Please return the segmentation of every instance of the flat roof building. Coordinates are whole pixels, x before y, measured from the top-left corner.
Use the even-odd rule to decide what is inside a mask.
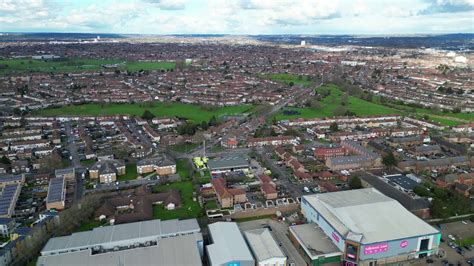
[[[429,256],[437,253],[439,247],[440,235],[439,231],[411,213],[395,200],[384,195],[374,188],[354,190],[303,196],[301,203],[302,210],[308,222],[317,224],[340,250],[344,253],[343,260],[349,263],[355,263],[359,265],[366,265],[392,263]]]
[[[212,266],[255,266],[255,261],[236,223],[232,222],[216,222],[208,226],[211,239],[213,244],[207,245],[207,249],[209,260],[209,264]]]
[[[48,192],[46,200],[46,206],[48,210],[53,209],[61,210],[65,208],[66,192],[66,178],[62,177],[58,177],[50,179],[48,188]]]
[[[342,257],[342,253],[333,243],[320,227],[313,223],[308,224],[294,225],[289,227],[290,237],[293,243],[297,246],[305,261],[310,265],[340,265]]]
[[[22,185],[18,183],[19,184],[9,184],[4,186],[0,191],[0,217],[3,218],[11,218],[14,212],[21,190]]]
[[[209,160],[208,165],[209,170],[213,173],[221,173],[226,172],[237,171],[250,168],[249,167],[249,163],[247,159],[243,156],[241,155],[233,155],[235,156],[230,156],[219,158]]]
[[[260,229],[249,230],[244,232],[245,237],[250,248],[256,260],[257,266],[276,265],[286,265],[287,258],[278,245],[267,228],[258,228]]]
[[[155,220],[101,227],[89,231],[77,233],[67,236],[51,238],[44,247],[36,265],[158,265],[202,265],[201,259],[203,252],[203,239],[196,218],[187,220],[169,220],[165,221]]]

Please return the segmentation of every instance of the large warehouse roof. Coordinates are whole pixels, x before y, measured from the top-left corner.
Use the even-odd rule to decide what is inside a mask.
[[[208,254],[210,259],[211,265],[216,265],[227,264],[228,262],[239,261],[253,261],[252,255],[236,223],[230,222],[216,222],[208,226],[213,242],[213,244],[207,246]]]
[[[102,245],[112,245],[121,241],[130,240],[136,240],[138,241],[142,238],[159,238],[167,236],[173,236],[178,234],[195,233],[201,231],[196,219],[182,220],[170,220],[162,221],[158,220],[153,220],[109,226],[96,228],[91,231],[81,232],[67,236],[51,238],[47,243],[41,252],[43,255],[62,251],[77,250],[81,248],[89,248]]]
[[[374,188],[362,189],[304,196],[304,199],[330,223],[337,231],[348,239],[365,244],[433,234],[437,234],[438,231],[410,212],[395,200],[384,195]]]
[[[267,228],[260,228],[258,229],[245,231],[244,233],[249,245],[253,252],[256,258],[259,262],[274,258],[286,258],[285,254],[281,250],[278,245],[273,238],[270,232]]]
[[[91,255],[91,250],[86,250],[39,257],[37,265],[59,266],[66,265],[131,265],[176,265],[191,266],[202,265],[201,259],[198,248],[197,242],[202,241],[202,237],[201,233],[193,234],[161,239],[157,245],[103,253]]]

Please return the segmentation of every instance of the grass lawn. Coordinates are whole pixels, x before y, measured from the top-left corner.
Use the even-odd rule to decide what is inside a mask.
[[[456,240],[455,243],[461,246],[470,246],[474,244],[474,238],[472,237],[467,237],[469,238],[460,239]]]
[[[94,228],[102,226],[103,224],[102,222],[94,219],[93,219],[89,221],[85,223],[84,223],[79,227],[74,230],[74,232],[80,232],[92,230]]]
[[[214,200],[210,201],[209,201],[204,204],[204,208],[207,210],[219,209],[218,208],[218,206],[216,201]]]
[[[124,181],[136,179],[138,175],[137,173],[136,164],[127,164],[126,167],[126,171],[125,175],[119,176],[117,177],[118,181]]]
[[[181,195],[182,205],[179,209],[173,210],[167,210],[161,205],[154,205],[154,217],[158,219],[168,220],[171,219],[183,219],[196,218],[204,215],[203,209],[196,200],[196,202],[193,201],[193,193],[194,189],[191,181],[187,181],[185,182],[180,182],[163,185],[156,186],[152,187],[154,192],[160,192],[165,191],[169,189],[178,189]]]
[[[0,60],[0,65],[4,65],[5,67],[0,68],[0,74],[26,72],[73,72],[94,71],[98,71],[102,70],[107,71],[112,71],[115,69],[105,69],[100,65],[107,64],[116,64],[125,63],[117,69],[121,70],[135,71],[144,70],[161,70],[174,69],[175,65],[175,62],[158,61],[152,62],[132,61],[128,62],[117,59],[86,59],[76,58],[74,59],[67,59],[47,61],[28,59],[12,59]]]
[[[206,169],[202,170],[203,174],[202,175],[200,171],[196,173],[197,180],[199,183],[200,184],[205,184],[210,182],[211,181],[211,177],[210,172],[208,169]]]
[[[81,161],[81,164],[85,167],[89,167],[93,165],[93,164],[97,162],[95,159],[89,159]]]
[[[195,148],[199,146],[199,144],[197,143],[183,143],[185,144],[173,145],[169,146],[169,149],[173,151],[182,153],[187,152],[194,149]]]
[[[189,180],[190,176],[190,172],[193,170],[189,167],[191,162],[187,159],[179,159],[177,160],[176,161],[176,170],[179,175],[183,181],[185,180]]]
[[[277,82],[283,83],[289,86],[292,81],[294,85],[302,85],[306,87],[311,86],[312,82],[308,76],[301,75],[301,76],[293,74],[285,73],[274,73],[276,74],[271,74],[265,75],[265,77]]]
[[[197,123],[204,121],[208,121],[214,115],[218,117],[225,115],[231,115],[240,114],[253,111],[254,105],[245,105],[221,107],[214,110],[208,110],[199,105],[186,104],[180,103],[164,103],[157,102],[153,106],[149,106],[138,104],[95,104],[73,105],[65,106],[58,108],[38,110],[35,115],[48,116],[71,115],[98,116],[103,115],[125,114],[141,116],[145,110],[148,110],[158,117],[181,117],[189,119]]]
[[[333,117],[333,110],[339,106],[343,92],[338,89],[337,86],[331,84],[329,85],[325,85],[317,90],[328,90],[332,93],[320,101],[321,105],[321,109],[303,108],[286,108],[274,115],[277,120],[281,120],[299,118]],[[348,100],[347,109],[359,116],[378,115],[392,114],[401,113],[398,110],[378,104],[371,102],[369,102],[349,95]],[[294,110],[299,112],[299,115],[286,115],[282,112],[285,110]]]

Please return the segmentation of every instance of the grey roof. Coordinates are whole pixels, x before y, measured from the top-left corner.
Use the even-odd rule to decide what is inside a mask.
[[[397,189],[386,182],[382,180],[377,176],[371,175],[365,174],[367,175],[361,175],[361,177],[364,181],[368,183],[376,189],[383,193],[385,195],[396,200],[406,208],[411,211],[429,208],[430,204],[428,200],[424,198],[419,198],[415,199],[403,192]]]
[[[341,164],[366,162],[373,161],[369,156],[363,155],[353,155],[351,156],[333,157],[326,159],[330,161],[331,161],[332,164]]]
[[[242,168],[249,167],[249,164],[245,157],[244,157],[240,155],[236,155],[234,156],[224,157],[216,159],[210,159],[208,163],[208,167],[212,170],[220,170],[234,168]]]
[[[260,229],[249,230],[244,232],[245,237],[254,255],[258,262],[261,262],[269,259],[276,258],[286,258],[285,254],[283,253],[267,228],[258,228]]]
[[[22,174],[17,175],[9,174],[1,174],[0,177],[0,183],[15,182],[21,182],[23,179],[24,175]]]
[[[336,247],[330,238],[326,235],[322,229],[315,224],[311,223],[312,224],[305,224],[290,226],[290,230],[308,255],[315,259],[319,256],[332,254],[337,255],[341,255],[341,253],[337,246]]]
[[[75,168],[73,167],[69,167],[71,168],[57,169],[55,171],[55,177],[60,177],[64,175],[73,174],[75,174]]]
[[[162,221],[158,219],[154,220],[144,221],[95,228],[91,231],[81,232],[67,236],[51,238],[40,253],[45,254],[82,248],[90,248],[94,246],[104,246],[119,245],[119,242],[125,240],[140,240],[140,238],[158,238],[180,234],[196,233],[201,231],[196,219],[182,220],[170,220]]]
[[[411,190],[420,185],[420,184],[409,178],[405,175],[401,174],[396,174],[398,175],[387,175],[383,177],[387,178],[390,182],[392,182],[400,186],[405,189],[410,190]]]
[[[310,204],[316,210],[341,234],[347,238],[364,244],[388,241],[396,239],[437,234],[440,232],[407,210],[396,201],[384,195],[374,188],[361,189],[320,194],[303,196]]]
[[[14,209],[16,204],[16,199],[17,201],[19,193],[21,190],[21,184],[13,184],[9,185],[5,185],[5,186],[1,192],[0,197],[0,215],[11,215]]]
[[[161,154],[155,157],[149,158],[148,158],[141,160],[137,162],[137,166],[150,165],[155,165],[160,167],[176,165],[176,164],[175,160],[171,157],[165,154]]]
[[[228,262],[251,262],[255,263],[251,253],[236,223],[232,222],[216,222],[208,226],[210,234],[212,238],[213,244],[207,246],[207,250],[211,265],[220,265],[225,264],[226,266]]]
[[[48,192],[46,201],[49,203],[54,202],[63,201],[66,199],[64,198],[65,194],[64,192],[65,186],[65,181],[64,177],[57,177],[55,178],[51,178],[49,182]]]
[[[117,173],[117,169],[125,166],[125,164],[122,160],[112,159],[113,160],[108,160],[100,161],[96,162],[90,169],[91,170],[97,170],[101,175],[104,174],[110,174]]]
[[[202,236],[200,232],[195,234],[184,235],[168,238],[164,238],[159,240],[157,245],[146,247],[136,248],[117,251],[92,255],[90,250],[85,250],[74,252],[43,256],[38,257],[37,266],[48,265],[54,266],[71,265],[121,265],[125,266],[130,265],[174,265],[193,266],[202,265],[201,259],[198,247],[198,242],[202,242]]]

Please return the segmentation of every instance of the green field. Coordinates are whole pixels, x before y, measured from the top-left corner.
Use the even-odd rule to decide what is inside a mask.
[[[308,76],[304,76],[300,75],[300,76],[293,74],[283,73],[280,73],[276,74],[271,74],[265,75],[265,77],[277,82],[283,83],[289,86],[292,81],[294,85],[301,85],[306,87],[311,86],[312,82]]]
[[[137,173],[136,164],[127,164],[126,167],[126,171],[125,175],[119,176],[117,178],[118,181],[126,181],[136,179],[138,175]]]
[[[193,170],[189,168],[190,162],[188,159],[179,159],[177,160],[176,161],[176,170],[179,175],[183,181],[185,180],[189,180],[190,176],[190,172]]]
[[[126,61],[115,59],[83,59],[78,58],[74,59],[67,59],[47,61],[28,59],[12,59],[0,60],[0,74],[30,72],[71,72],[94,71],[104,70],[105,71],[112,71],[116,70],[112,68],[108,69],[103,68],[102,65],[107,64],[123,64],[116,69],[123,70],[133,71],[148,70],[161,70],[174,69],[175,65],[175,62],[160,61],[151,62],[133,61]]]
[[[353,96],[348,96],[348,103],[345,107],[350,111],[355,113],[358,116],[382,115],[393,114],[415,115],[421,119],[426,114],[430,120],[446,126],[454,126],[465,123],[474,121],[474,114],[462,113],[452,113],[436,112],[430,109],[418,108],[414,109],[408,106],[391,104],[388,106],[380,104],[378,97],[374,97],[374,101],[370,102]],[[333,112],[340,104],[343,93],[336,85],[328,84],[317,89],[320,90],[329,90],[331,94],[320,101],[321,107],[320,109],[307,108],[286,108],[275,114],[274,117],[278,120],[282,120],[298,118],[317,118],[330,117],[334,116]],[[282,112],[285,110],[294,110],[299,112],[299,115],[286,115]]]
[[[329,90],[331,94],[320,101],[321,107],[320,109],[306,108],[286,108],[276,114],[275,117],[277,120],[281,120],[299,118],[317,118],[330,117],[334,116],[333,111],[340,105],[342,93],[335,85],[325,85],[317,90]],[[401,113],[400,111],[395,109],[378,104],[366,101],[352,96],[348,96],[348,103],[345,107],[350,111],[355,113],[358,116],[380,115]],[[300,115],[286,115],[282,112],[285,110],[294,110],[300,112]]]
[[[167,210],[161,205],[154,205],[154,217],[158,219],[166,220],[173,219],[181,219],[196,218],[204,215],[203,209],[198,202],[193,201],[193,185],[191,181],[174,183],[164,185],[154,186],[153,189],[154,192],[160,192],[165,191],[171,189],[178,189],[181,194],[182,205],[179,209],[173,210]]]
[[[48,116],[73,115],[94,116],[120,114],[124,114],[141,116],[145,110],[148,110],[158,117],[174,117],[174,116],[186,118],[199,123],[203,121],[208,121],[213,115],[218,116],[240,114],[253,111],[254,105],[245,105],[221,107],[214,110],[210,110],[199,105],[186,104],[180,103],[162,103],[158,102],[150,106],[138,104],[107,104],[103,105],[99,104],[90,104],[65,106],[58,108],[38,110],[35,115]]]

